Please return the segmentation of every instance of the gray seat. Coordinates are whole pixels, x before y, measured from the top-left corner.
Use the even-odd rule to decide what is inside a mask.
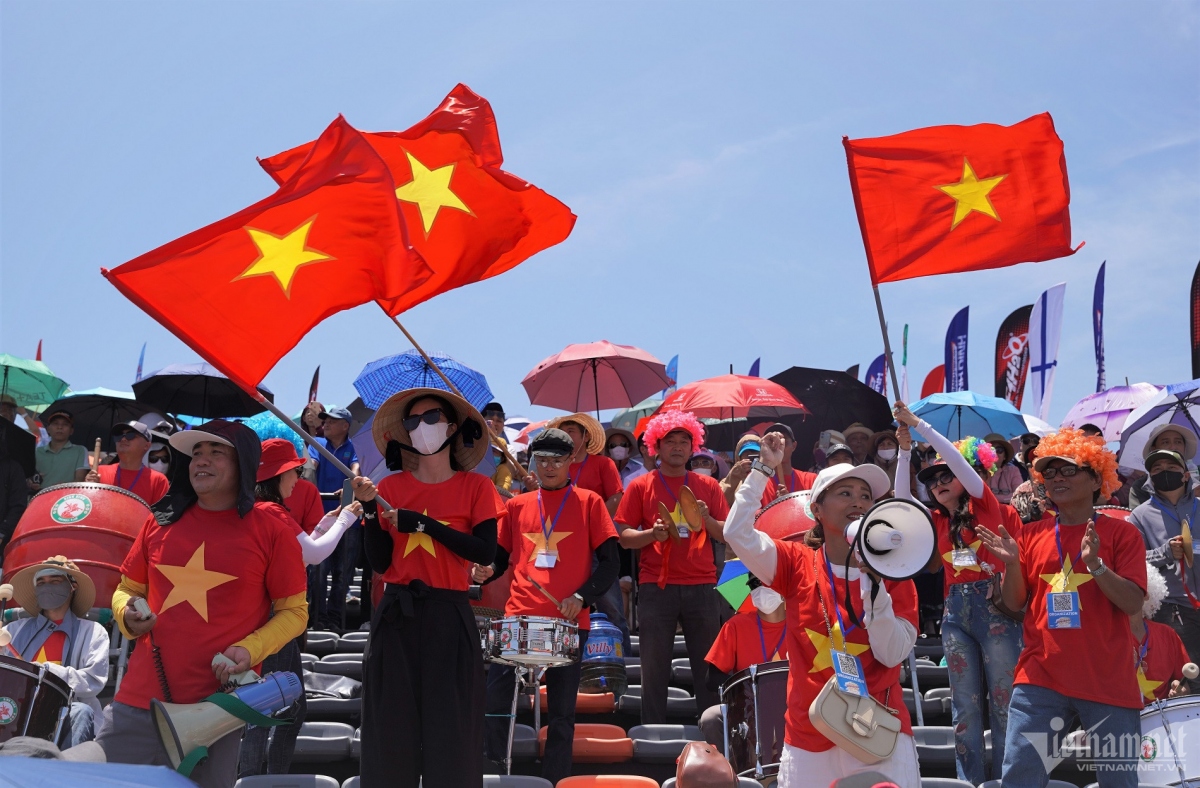
[[[941,707],[941,713],[948,714],[952,714],[952,690],[948,687],[939,687],[927,690],[924,694],[924,698],[927,703],[935,703]]]
[[[919,764],[930,766],[942,766],[953,767],[955,763],[955,751],[954,728],[949,726],[913,726],[913,735],[918,755]]]
[[[303,670],[311,670],[311,665],[320,659],[319,656],[306,652],[302,652],[300,655],[301,664]]]
[[[358,721],[361,716],[361,698],[344,698],[314,697],[306,700],[307,707],[306,716],[306,721],[324,721],[354,723]]]
[[[306,722],[302,726],[296,741],[294,756],[294,763],[329,763],[349,758],[354,728],[347,724],[334,722]]]
[[[356,728],[352,737],[350,755],[352,760],[358,760],[361,755],[361,728]]]
[[[346,676],[361,681],[363,676],[363,655],[358,653],[334,653],[324,657],[313,665],[313,672]]]
[[[553,784],[541,777],[520,775],[484,775],[483,780],[484,788],[553,788]]]
[[[928,688],[943,687],[949,687],[949,676],[947,667],[930,664],[924,664],[919,659],[917,662],[917,679],[920,687],[923,691]]]
[[[633,741],[633,761],[643,763],[674,764],[684,748],[690,741],[702,741],[703,737],[698,726],[688,725],[652,724],[635,726],[629,729],[628,735]]]
[[[670,679],[673,684],[681,686],[693,686],[693,679],[691,665],[689,660],[685,658],[673,659],[671,663]]]
[[[627,681],[640,683],[642,679],[642,673],[640,661],[634,661],[634,664],[630,664],[629,660],[626,661],[626,671]]]
[[[356,775],[349,778],[342,784],[341,788],[359,788],[360,782],[360,777]]]
[[[917,658],[928,658],[936,664],[943,658],[944,654],[941,638],[918,638],[914,647],[914,653]]]
[[[676,717],[692,715],[696,715],[694,698],[681,688],[667,686],[667,712],[669,716]],[[618,711],[633,715],[640,715],[641,709],[642,689],[641,685],[631,685],[618,701]]]
[[[921,788],[974,788],[970,782],[951,778],[923,777],[921,780]]]
[[[341,636],[336,645],[336,651],[346,653],[364,653],[370,633],[366,631],[350,631]]]
[[[630,640],[630,656],[640,657],[639,642],[639,635],[631,635]]]
[[[320,657],[333,653],[336,649],[339,638],[336,633],[323,631],[309,631],[306,636],[305,652]]]
[[[262,775],[243,777],[234,784],[234,788],[340,788],[339,784],[336,779],[322,775]]]
[[[539,754],[538,732],[532,726],[521,724],[516,724],[514,731],[512,756],[514,760],[532,760],[537,758]]]
[[[945,712],[941,701],[931,701],[926,698],[922,698],[921,709],[923,714],[926,718],[936,716],[942,716]],[[915,721],[916,707],[915,696],[913,690],[908,688],[903,688],[903,695],[904,703]]]

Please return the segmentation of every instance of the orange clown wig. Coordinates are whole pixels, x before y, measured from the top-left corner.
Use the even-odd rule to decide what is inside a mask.
[[[1103,441],[1087,435],[1080,430],[1071,428],[1064,428],[1059,431],[1042,438],[1036,449],[1036,456],[1041,457],[1064,457],[1082,467],[1090,468],[1101,481],[1101,495],[1106,498],[1122,485],[1117,476],[1118,461],[1115,454],[1107,449]],[[1034,469],[1030,470],[1035,481],[1045,484],[1042,474]]]

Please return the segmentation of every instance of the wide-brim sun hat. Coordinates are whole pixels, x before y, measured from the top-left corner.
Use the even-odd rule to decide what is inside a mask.
[[[629,442],[631,453],[636,452],[638,440],[636,436],[631,431],[616,427],[610,427],[604,430],[605,442],[606,450],[608,442],[614,435],[619,435],[625,438]]]
[[[455,460],[462,470],[470,471],[483,460],[489,450],[486,425],[479,411],[463,398],[446,390],[431,388],[415,388],[402,391],[389,398],[375,413],[372,428],[372,437],[378,451],[386,458],[388,440],[394,440],[412,447],[410,435],[402,423],[409,404],[423,398],[437,398],[448,402],[455,411],[454,422],[458,428],[451,442],[451,449]],[[474,439],[471,446],[467,446],[462,436],[463,426],[468,421],[474,421],[479,430],[480,437]],[[411,472],[419,466],[419,455],[404,450],[402,460],[403,469]]]
[[[15,574],[10,582],[13,587],[13,597],[31,616],[37,616],[41,611],[37,601],[35,587],[35,576],[38,572],[48,569],[58,570],[72,578],[75,583],[75,591],[71,606],[72,612],[78,617],[84,616],[94,605],[96,597],[95,586],[91,578],[72,561],[61,555],[48,557],[44,562],[26,567]]]
[[[823,492],[834,484],[845,479],[856,478],[866,482],[870,488],[873,499],[877,500],[883,497],[891,490],[892,484],[886,472],[881,468],[873,464],[867,464],[856,466],[846,463],[828,467],[820,471],[810,493],[810,500],[816,502]]]
[[[304,465],[305,459],[299,457],[293,443],[289,440],[281,438],[270,438],[262,442],[260,461],[256,474],[256,482],[262,482]]]
[[[1002,447],[1006,454],[1004,462],[1006,463],[1012,460],[1014,456],[1014,450],[1010,440],[998,433],[992,433],[985,436],[984,440],[994,446],[998,445]]]
[[[235,448],[233,443],[227,438],[212,432],[211,433],[198,428],[181,431],[170,436],[168,440],[171,446],[178,451],[190,458],[193,452],[195,445],[201,442],[213,442]]]
[[[563,425],[569,422],[573,422],[579,425],[586,431],[588,440],[586,450],[589,455],[595,455],[603,453],[607,440],[603,426],[597,419],[587,413],[576,413],[566,416],[557,417],[546,424],[546,428],[552,428],[563,429]]]
[[[1156,440],[1163,432],[1174,431],[1181,435],[1184,441],[1184,450],[1185,460],[1190,460],[1196,456],[1198,449],[1198,439],[1196,434],[1185,427],[1171,423],[1167,423],[1154,428],[1150,433],[1143,448],[1143,460],[1146,460],[1155,449],[1153,447]]]

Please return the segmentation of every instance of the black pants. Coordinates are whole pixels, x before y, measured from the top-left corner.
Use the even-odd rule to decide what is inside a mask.
[[[374,616],[364,662],[360,776],[362,787],[396,786],[400,788],[418,788],[423,779],[423,788],[481,788],[485,681],[479,635],[466,593],[429,587],[417,580],[408,586],[388,585]]]
[[[1200,663],[1200,611],[1188,605],[1179,605],[1165,600],[1152,620],[1172,627],[1179,636],[1191,661]],[[1200,690],[1200,679],[1188,681],[1191,692],[1195,693]]]
[[[541,776],[553,784],[571,775],[572,753],[577,695],[582,671],[582,660],[572,664],[546,670],[543,682],[547,690],[547,738]],[[488,668],[487,685],[487,757],[501,763],[506,755],[509,720],[516,677],[514,668],[492,663]],[[580,630],[580,650],[582,655],[588,634],[587,630]]]
[[[640,623],[640,655],[642,671],[642,724],[666,724],[667,698],[676,625],[681,623],[693,677],[694,689],[698,711],[719,703],[718,695],[707,687],[707,668],[704,659],[721,629],[718,602],[719,595],[711,585],[668,585],[661,589],[654,583],[644,583],[639,587],[638,616]]]
[[[306,716],[306,698],[302,692],[295,708],[295,717],[291,724],[274,728],[249,726],[243,735],[240,749],[238,776],[242,777],[263,774],[289,774],[297,736]],[[262,675],[276,671],[291,671],[301,678],[303,674],[300,656],[301,650],[299,637],[289,642],[277,653],[269,656],[262,662]],[[264,773],[264,755],[267,767]]]

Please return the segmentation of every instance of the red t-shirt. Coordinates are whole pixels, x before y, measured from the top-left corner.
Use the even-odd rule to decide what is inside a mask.
[[[1142,644],[1135,643],[1135,654],[1140,655],[1142,647],[1148,640],[1144,657],[1138,666],[1137,678],[1145,703],[1149,703],[1154,700],[1167,698],[1174,681],[1183,679],[1182,667],[1191,660],[1176,631],[1168,625],[1146,620],[1147,635]]]
[[[810,705],[833,675],[830,639],[818,595],[823,599],[833,633],[834,646],[843,640],[832,596],[823,551],[814,551],[801,543],[775,540],[778,557],[775,577],[771,587],[785,597],[787,610],[789,671],[785,742],[789,745],[813,752],[826,751],[835,745],[813,727],[808,714]],[[900,684],[900,666],[887,667],[876,661],[870,649],[867,630],[851,624],[844,606],[848,581],[835,575],[836,597],[846,627],[851,628],[844,640],[846,651],[860,659],[870,693],[876,700],[898,711],[903,733],[911,735],[912,731]],[[918,609],[916,589],[911,580],[896,582],[885,579],[884,584],[892,599],[894,615],[917,627]],[[861,621],[862,615],[859,583],[857,579],[849,582],[852,604]]]
[[[51,634],[43,644],[32,661],[36,663],[47,662],[58,665],[62,664],[64,647],[66,642],[66,633],[60,629]],[[60,628],[63,620],[53,621]]]
[[[196,703],[220,689],[211,668],[212,657],[259,629],[270,617],[273,601],[304,593],[308,584],[295,524],[287,522],[276,504],[258,504],[242,519],[234,509],[216,512],[192,505],[176,523],[161,527],[152,516],[147,518],[120,570],[131,581],[148,586],[147,602],[159,617],[151,635],[159,648],[169,687],[175,703]],[[163,699],[149,641],[133,650],[128,671],[114,700],[148,710],[151,698]]]
[[[683,532],[689,534],[674,548],[672,540],[656,542],[641,549],[639,557],[639,583],[658,583],[663,566],[665,551],[667,567],[666,582],[670,584],[687,585],[716,584],[716,569],[707,534],[703,546],[695,549],[695,536],[688,532],[677,498],[685,482],[699,500],[705,502],[713,518],[721,522],[728,516],[728,507],[718,482],[712,478],[691,472],[679,477],[666,476],[659,471],[652,471],[632,480],[621,501],[615,518],[618,522],[639,530],[650,530],[659,516],[658,502],[662,501],[672,513],[677,526],[684,526]]]
[[[458,531],[470,534],[475,526],[489,519],[499,519],[505,509],[489,477],[469,472],[457,472],[446,481],[436,484],[425,484],[408,471],[387,476],[378,485],[379,493],[391,506],[424,514]],[[391,565],[382,577],[385,583],[406,584],[419,579],[432,587],[461,591],[466,591],[471,583],[469,562],[426,533],[400,533],[388,521],[381,518],[381,526],[393,536],[393,553]]]
[[[939,510],[930,509],[938,538],[937,550],[944,564],[945,590],[948,595],[951,584],[968,583],[989,579],[990,575],[984,568],[984,563],[994,572],[1001,572],[1004,564],[982,545],[982,541],[976,536],[974,528],[964,528],[959,532],[963,545],[974,550],[976,557],[975,565],[969,567],[953,565],[953,551],[955,547],[950,535],[950,519]],[[1012,507],[1000,503],[990,488],[985,485],[982,497],[970,499],[969,507],[977,523],[998,534],[1000,525],[1004,526],[1010,535],[1019,542],[1022,524],[1018,513]]]
[[[169,483],[165,475],[143,465],[140,471],[127,471],[120,468],[119,463],[99,466],[100,483],[120,487],[133,493],[139,497],[148,505],[156,504],[168,491]]]
[[[767,622],[762,620],[756,612],[737,613],[723,625],[705,660],[721,672],[732,674],[746,669],[753,665],[776,661],[786,660],[788,653],[786,633],[787,629],[786,620],[781,622]]]
[[[1014,684],[1030,684],[1045,687],[1067,696],[1127,708],[1142,708],[1142,697],[1136,680],[1134,641],[1127,615],[1110,602],[1078,557],[1086,525],[1061,526],[1062,560],[1056,542],[1056,517],[1050,515],[1023,526],[1019,548],[1022,576],[1031,596],[1024,622],[1024,647],[1015,670]],[[1097,513],[1094,524],[1100,541],[1100,556],[1109,570],[1137,585],[1144,593],[1146,586],[1145,546],[1139,531],[1128,522]],[[1065,591],[1078,591],[1081,625],[1078,629],[1049,630],[1046,600],[1052,581],[1060,591],[1065,578]],[[1064,578],[1064,562],[1070,577]]]
[[[786,486],[786,492],[790,493],[812,489],[816,479],[816,473],[800,471],[793,469],[790,478],[778,480],[774,478],[768,480],[764,488],[761,506],[765,507],[778,498],[778,491],[781,486]]]
[[[618,536],[602,499],[594,492],[568,485],[560,490],[541,490],[540,508],[538,491],[519,494],[506,503],[507,514],[499,530],[498,545],[510,553],[510,564],[514,569],[510,595],[504,610],[505,616],[526,615],[561,618],[559,610],[529,579],[534,579],[558,600],[563,601],[579,590],[592,574],[594,551],[607,540]],[[553,569],[535,567],[536,556],[544,544],[557,551],[558,557]],[[576,619],[581,629],[590,628],[589,610],[585,606]],[[544,536],[543,515],[545,519],[545,530],[551,531],[548,539]]]
[[[318,488],[310,482],[304,479],[299,479],[296,483],[290,496],[285,499],[285,507],[306,534],[311,534],[324,515],[324,512]]]
[[[588,455],[583,462],[570,465],[569,470],[569,476],[573,484],[577,487],[595,492],[605,501],[623,490],[621,477],[614,461],[609,457],[602,455]]]

